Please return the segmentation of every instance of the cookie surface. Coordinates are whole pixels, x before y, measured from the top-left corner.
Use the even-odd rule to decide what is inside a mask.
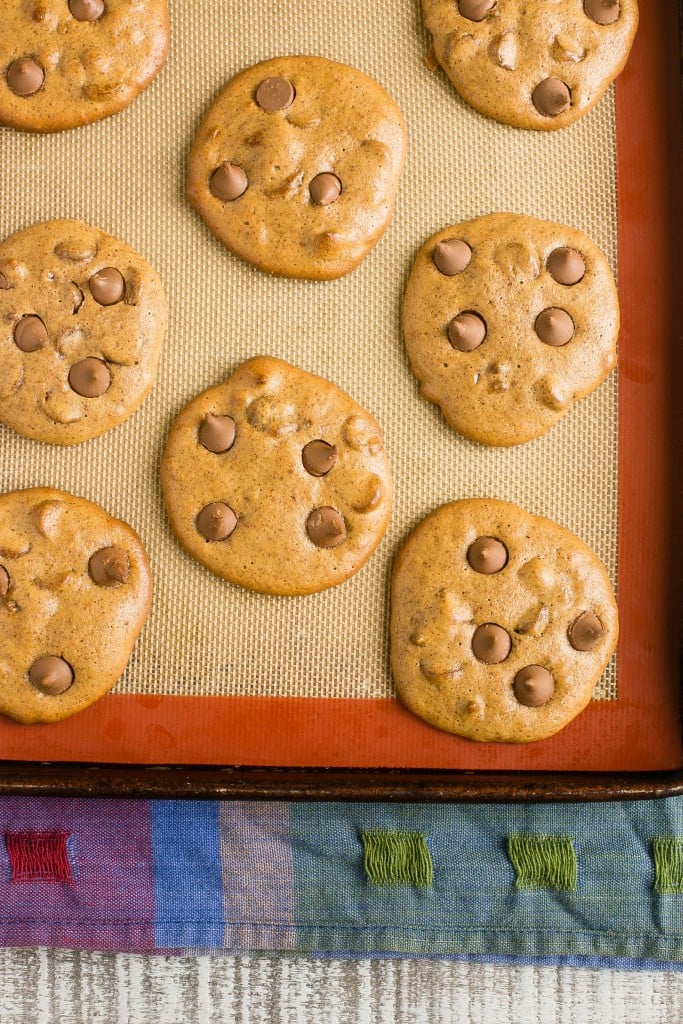
[[[521,215],[497,213],[449,227],[432,236],[417,254],[404,295],[404,336],[410,363],[424,398],[439,405],[448,423],[464,437],[490,445],[516,445],[544,434],[576,401],[595,390],[615,365],[619,320],[618,293],[606,259],[594,243],[577,229]]]
[[[0,37],[0,124],[28,131],[54,132],[89,123],[108,116],[127,106],[158,72],[166,59],[169,37],[169,21],[166,0],[13,0],[3,6],[3,31]]]
[[[497,120],[521,128],[551,130],[570,125],[594,106],[626,63],[638,23],[637,0],[524,0],[422,0],[427,29],[432,33],[435,57],[462,98],[477,111]]]
[[[186,551],[218,576],[252,590],[281,595],[301,595],[323,590],[347,579],[367,561],[385,532],[391,509],[392,488],[389,464],[378,423],[351,398],[332,383],[273,358],[259,356],[242,364],[227,381],[200,394],[183,409],[172,425],[161,465],[161,482],[171,527]]]
[[[100,435],[126,419],[139,405],[153,384],[166,323],[166,296],[156,271],[126,243],[80,221],[62,220],[39,223],[13,235],[0,244],[0,421],[28,438],[69,446]]]
[[[615,647],[618,634],[617,608],[609,578],[599,558],[573,533],[546,518],[534,516],[511,503],[485,499],[465,499],[442,506],[422,521],[401,548],[394,566],[391,589],[391,663],[398,697],[412,712],[438,728],[476,741],[527,742],[544,738],[558,732],[586,706]]]
[[[279,57],[248,68],[231,80],[208,111],[195,138],[190,157],[187,190],[189,202],[221,242],[236,255],[263,270],[284,276],[325,279],[340,277],[355,268],[384,233],[392,217],[406,146],[404,119],[397,105],[379,84],[353,67],[317,57]]]
[[[148,617],[151,600],[151,577],[147,555],[136,532],[92,502],[52,488],[37,488],[0,494],[0,713],[22,723],[58,721],[85,709],[112,688],[124,670],[137,637]]]

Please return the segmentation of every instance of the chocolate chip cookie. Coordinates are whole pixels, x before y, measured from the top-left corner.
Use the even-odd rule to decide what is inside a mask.
[[[619,306],[615,283],[605,256],[587,236],[576,229],[522,215],[498,213],[443,229],[426,242],[417,255],[404,296],[404,335],[411,367],[424,397],[440,406],[448,423],[464,437],[490,445],[517,445],[543,434],[579,399],[596,389],[616,364],[616,347],[619,328]]]
[[[188,553],[217,575],[252,590],[281,595],[302,595],[320,591],[344,581],[364,565],[384,534],[390,516],[392,493],[390,468],[379,427],[372,417],[334,384],[272,357],[256,357],[242,364],[229,379],[194,398],[174,420],[161,463],[161,480],[169,521],[176,536]]]
[[[166,323],[166,297],[156,271],[128,245],[98,229],[72,219],[42,222],[15,234],[0,244],[0,421],[28,438],[68,446],[99,435],[123,421],[137,408],[153,384]]]
[[[124,108],[148,85],[165,62],[169,38],[169,21],[166,0],[13,0],[3,6],[3,30],[0,36],[0,124],[34,132],[55,132],[99,120]]]
[[[192,206],[225,247],[264,271],[291,277],[319,279],[337,278],[354,269],[378,241],[390,223],[406,149],[405,121],[397,105],[378,83],[354,68],[319,57],[298,56],[274,58],[247,69],[231,80],[208,111],[197,133],[190,156],[187,195]]]
[[[521,128],[551,130],[570,125],[595,105],[626,63],[638,24],[637,0],[518,0],[422,0],[427,28],[432,34],[435,57],[462,98],[477,111],[497,120]]]
[[[617,608],[608,575],[598,557],[574,533],[545,518],[533,515],[511,503],[486,499],[466,499],[444,505],[426,517],[404,543],[394,565],[391,589],[391,663],[398,697],[412,712],[438,728],[476,741],[528,742],[554,735],[585,708],[615,647],[618,635]]]
[[[0,713],[22,723],[55,722],[85,709],[111,689],[123,672],[137,638],[149,614],[152,582],[147,555],[139,538],[131,528],[88,500],[50,488],[37,488],[0,495]]]

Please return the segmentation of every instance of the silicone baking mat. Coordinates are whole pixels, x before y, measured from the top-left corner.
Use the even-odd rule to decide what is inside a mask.
[[[101,123],[47,138],[0,130],[4,168],[0,235],[50,217],[77,217],[106,229],[131,244],[156,266],[167,288],[171,314],[156,387],[133,418],[103,437],[69,450],[37,444],[0,427],[1,490],[49,484],[89,497],[136,527],[150,552],[155,578],[154,609],[124,676],[112,694],[76,719],[55,726],[21,727],[0,723],[0,751],[4,757],[159,762],[459,767],[628,768],[672,767],[680,762],[680,733],[671,723],[671,688],[664,671],[641,696],[641,726],[664,709],[657,747],[624,731],[624,716],[634,712],[623,655],[625,641],[601,681],[591,707],[557,738],[522,748],[474,745],[437,732],[404,711],[394,700],[388,662],[388,581],[393,557],[403,538],[428,511],[453,498],[483,494],[510,500],[572,528],[602,557],[622,598],[625,541],[618,542],[618,507],[624,458],[624,347],[633,323],[624,317],[620,369],[542,438],[514,449],[488,449],[460,438],[446,426],[438,409],[420,398],[405,357],[400,322],[401,294],[414,254],[429,234],[450,223],[500,209],[526,213],[578,226],[598,243],[617,274],[624,233],[636,224],[621,193],[640,194],[636,184],[624,179],[621,120],[637,98],[633,76],[646,70],[652,26],[645,25],[616,95],[612,89],[589,115],[570,128],[548,134],[515,130],[482,117],[461,102],[443,75],[427,68],[428,41],[417,2],[390,0],[374,18],[361,0],[337,5],[171,0],[172,40],[168,63],[156,82],[124,112]],[[395,479],[395,505],[389,532],[368,565],[350,581],[321,595],[280,599],[249,593],[217,579],[182,553],[166,522],[158,482],[158,464],[171,418],[193,395],[227,376],[244,358],[270,353],[333,380],[376,415],[384,431]],[[393,223],[382,241],[354,273],[335,282],[305,282],[269,277],[238,261],[215,241],[184,200],[185,163],[196,126],[224,82],[247,65],[284,53],[317,53],[356,66],[382,83],[405,111],[410,148]]]

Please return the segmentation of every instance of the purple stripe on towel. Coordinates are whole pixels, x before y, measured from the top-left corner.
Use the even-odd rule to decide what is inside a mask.
[[[220,807],[220,851],[223,881],[225,926],[223,945],[235,949],[295,949],[293,861],[289,829],[289,805],[285,803],[251,803],[236,801],[223,803]]]
[[[131,951],[153,950],[154,946],[153,919],[154,915],[152,862],[149,803],[145,801],[129,801],[7,797],[0,799],[0,946],[42,946]],[[63,831],[70,832],[66,845],[72,878],[68,881],[40,878],[20,881],[12,880],[12,870],[5,839],[6,833]]]

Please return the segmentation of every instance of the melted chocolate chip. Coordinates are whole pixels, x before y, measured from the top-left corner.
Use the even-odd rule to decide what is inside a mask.
[[[337,458],[337,447],[320,439],[316,439],[307,443],[302,450],[302,463],[307,472],[314,477],[321,477],[326,475],[335,465]]]
[[[309,192],[312,203],[316,205],[324,206],[331,205],[339,199],[342,191],[342,186],[338,177],[330,172],[322,172],[314,177],[309,184]]]
[[[496,6],[497,0],[459,0],[458,4],[461,15],[469,20],[477,22],[482,21],[492,9]]]
[[[248,185],[247,175],[241,167],[226,161],[215,170],[211,176],[209,186],[212,195],[223,202],[231,202],[242,196],[247,189]]]
[[[234,443],[236,430],[234,418],[226,415],[215,415],[209,412],[204,418],[199,429],[198,438],[201,445],[211,452],[218,454],[230,450]]]
[[[619,18],[620,12],[620,5],[619,0],[584,0],[584,11],[589,18],[600,25],[608,25],[613,23]]]
[[[565,310],[555,307],[548,307],[537,316],[534,327],[537,335],[543,343],[556,347],[560,347],[565,345],[574,337],[575,331],[574,323],[571,317]]]
[[[218,501],[209,504],[201,510],[196,519],[196,527],[199,533],[209,542],[217,542],[227,540],[234,531],[237,525],[237,517],[234,512],[226,503]]]
[[[70,688],[74,680],[74,673],[72,668],[63,658],[55,656],[45,656],[37,659],[32,665],[29,671],[29,679],[33,685],[47,695],[52,696],[60,695]]]
[[[4,274],[0,273],[0,290],[5,290],[10,288],[9,283],[7,279]]]
[[[507,631],[499,625],[494,623],[486,623],[476,628],[472,638],[472,650],[477,660],[487,664],[498,664],[507,659],[511,649],[511,638]]]
[[[546,669],[537,665],[529,665],[519,671],[515,676],[513,686],[514,692],[519,703],[527,707],[539,707],[548,703],[554,694],[554,682],[551,673]]]
[[[508,551],[504,544],[496,538],[489,536],[479,536],[470,546],[467,553],[467,559],[471,567],[477,572],[483,574],[495,574],[504,568],[508,560]]]
[[[321,548],[332,548],[343,542],[347,535],[345,522],[341,514],[335,508],[324,506],[313,510],[309,515],[306,524],[307,534],[312,543]]]
[[[10,578],[9,573],[5,567],[0,565],[0,597],[6,596],[8,592],[10,583]]]
[[[118,303],[123,298],[125,291],[125,281],[122,275],[116,268],[106,267],[92,275],[89,280],[89,288],[93,297],[100,305],[107,306]]]
[[[550,253],[546,262],[547,270],[556,282],[567,286],[575,285],[583,279],[586,269],[585,262],[580,252],[567,246],[557,248]]]
[[[28,97],[39,91],[43,84],[45,75],[43,70],[37,62],[29,57],[20,57],[10,64],[6,72],[6,79],[9,89],[16,95],[22,97]]]
[[[103,14],[105,9],[104,0],[69,0],[69,9],[73,17],[77,20],[91,22],[98,20]]]
[[[288,80],[281,77],[271,77],[261,82],[256,91],[255,98],[257,103],[264,111],[271,113],[288,109],[294,100],[295,91],[292,85]]]
[[[97,550],[91,557],[88,564],[89,575],[98,586],[107,587],[116,587],[127,583],[130,575],[130,563],[126,552],[116,546],[110,546]]]
[[[68,378],[70,387],[78,394],[87,398],[98,398],[105,394],[111,384],[111,374],[107,365],[104,361],[95,357],[88,357],[72,365]]]
[[[72,315],[76,315],[79,311],[85,301],[85,297],[83,292],[78,286],[74,284],[74,290],[72,302]]]
[[[91,238],[81,238],[67,237],[66,239],[56,244],[54,248],[54,252],[60,259],[71,262],[78,263],[91,261],[97,254],[98,250],[98,246],[95,240]]]
[[[568,632],[568,638],[572,647],[578,651],[585,652],[590,650],[597,645],[604,635],[604,628],[599,618],[593,612],[583,612],[570,626]]]
[[[433,255],[433,261],[437,269],[445,276],[453,276],[459,274],[469,265],[472,255],[472,251],[469,245],[461,239],[452,238],[439,241],[435,247]]]
[[[31,353],[40,350],[48,344],[49,339],[47,330],[41,318],[36,315],[26,315],[14,327],[14,341],[18,348],[25,353]]]
[[[571,92],[567,85],[559,79],[550,77],[542,81],[537,85],[532,94],[532,101],[536,109],[542,116],[555,117],[567,110],[571,103]]]
[[[449,323],[447,327],[448,340],[453,348],[462,352],[471,352],[478,348],[486,338],[487,328],[484,320],[479,314],[469,311],[456,315]]]

